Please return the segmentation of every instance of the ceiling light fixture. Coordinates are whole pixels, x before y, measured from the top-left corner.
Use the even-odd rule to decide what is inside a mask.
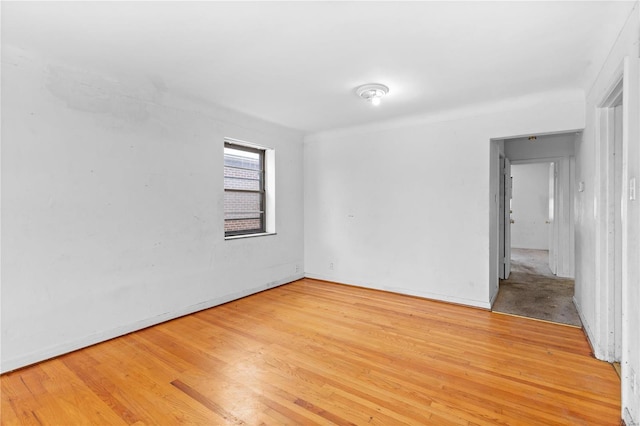
[[[356,89],[356,94],[369,102],[373,105],[376,106],[380,104],[381,98],[389,92],[389,88],[387,86],[380,84],[368,84],[360,86]]]
[[[530,141],[534,141],[538,138],[535,136],[529,136],[528,139]]]

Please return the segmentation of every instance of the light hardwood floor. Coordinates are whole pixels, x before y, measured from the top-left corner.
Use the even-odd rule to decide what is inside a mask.
[[[611,365],[592,358],[588,343],[580,329],[405,296],[305,279],[137,332],[1,376],[1,424],[68,425],[278,424],[437,425],[582,425],[620,425],[620,382]]]

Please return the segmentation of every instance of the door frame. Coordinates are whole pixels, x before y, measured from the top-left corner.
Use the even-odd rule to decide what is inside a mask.
[[[500,209],[500,179],[502,166],[501,158],[506,156],[504,150],[504,143],[511,139],[524,137],[523,134],[490,139],[490,205],[490,228],[491,232],[489,253],[490,303],[492,307],[499,290],[499,284],[501,277],[500,268],[502,267],[500,242],[503,238],[500,231],[501,224],[504,217],[504,209]],[[557,203],[558,209],[554,210],[557,216],[567,217],[566,235],[558,231],[560,238],[567,238],[568,252],[557,261],[562,264],[567,276],[563,272],[563,277],[573,278],[575,274],[575,259],[576,255],[574,242],[573,195],[575,191],[575,157],[555,157],[539,157],[528,159],[510,160],[512,164],[541,163],[551,163],[555,162],[559,164],[561,173],[566,174],[567,186],[561,189],[564,198],[568,197],[567,202],[561,206]],[[535,133],[540,136],[581,132],[583,129],[569,129],[551,132],[541,132]]]
[[[638,112],[637,95],[631,91],[638,88],[634,78],[638,76],[638,60],[625,57],[614,74],[611,83],[596,107],[595,194],[598,201],[594,213],[598,217],[595,238],[595,280],[596,299],[595,308],[597,343],[594,347],[595,357],[607,361],[622,361],[626,350],[625,337],[628,333],[628,325],[625,319],[626,306],[624,302],[627,298],[629,281],[629,222],[624,218],[628,211],[628,181],[629,177],[628,156],[630,140],[638,136],[638,127],[633,112]],[[621,199],[617,201],[614,183],[616,172],[614,153],[615,147],[615,107],[622,104],[622,124]],[[620,245],[621,262],[617,266],[613,254],[616,244]],[[615,233],[617,214],[622,215],[618,222],[620,234],[620,241],[616,241]],[[614,206],[620,202],[619,209]]]
[[[511,242],[511,206],[512,192],[511,161],[504,155],[500,153],[499,166],[499,171],[500,175],[499,182],[499,193],[498,191],[499,203],[498,210],[500,215],[499,222],[499,238],[498,242],[499,250],[499,268],[498,275],[499,279],[508,279],[510,272]]]

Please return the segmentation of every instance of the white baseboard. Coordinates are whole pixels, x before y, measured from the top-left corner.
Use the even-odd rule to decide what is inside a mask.
[[[489,302],[489,309],[493,309],[492,308],[497,298],[499,292],[499,288],[498,287],[498,291],[496,291],[494,295],[491,298]]]
[[[589,323],[585,319],[581,306],[578,302],[574,295],[572,299],[577,311],[582,324],[583,330],[587,338],[589,344],[595,357],[600,360],[605,360],[603,355],[595,343],[594,335],[591,329]]]
[[[491,303],[474,300],[455,297],[434,293],[417,291],[410,289],[378,285],[369,282],[363,283],[356,280],[343,280],[337,281],[335,277],[320,274],[306,273],[304,277],[342,284],[385,291],[419,297],[427,299],[446,302],[466,306],[491,310]]]
[[[304,278],[304,274],[300,273],[283,279],[274,281],[257,287],[212,299],[171,312],[166,313],[130,324],[94,334],[46,348],[19,357],[8,359],[2,359],[0,367],[0,374],[4,373],[55,357],[111,339],[183,316],[235,300]]]

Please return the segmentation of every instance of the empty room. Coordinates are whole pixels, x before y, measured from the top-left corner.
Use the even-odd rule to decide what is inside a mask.
[[[638,425],[640,421],[640,188],[640,4],[636,1],[389,2],[155,1],[56,2],[1,1],[1,257],[0,372],[2,425],[346,424],[365,425]],[[543,255],[547,283],[570,280],[564,303],[574,316],[571,323],[496,309],[522,264],[523,249]],[[536,187],[524,166],[538,165]],[[555,302],[540,300],[537,311],[547,311]]]

